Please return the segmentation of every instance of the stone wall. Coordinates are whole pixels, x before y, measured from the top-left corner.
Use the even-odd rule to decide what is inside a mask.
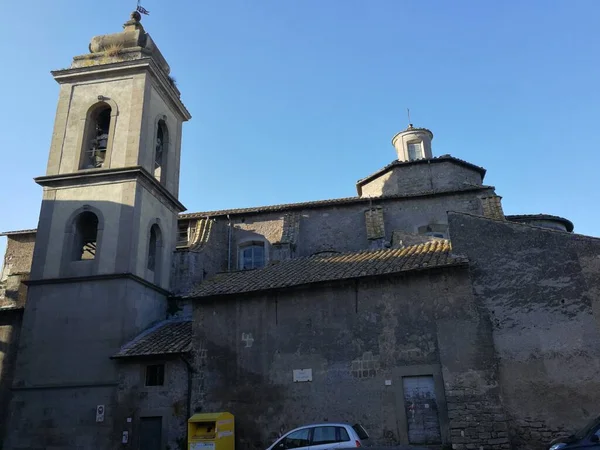
[[[455,189],[463,189],[467,187],[482,184],[482,176],[479,171],[448,159],[435,159],[430,161],[424,160],[409,164],[400,164],[392,167],[387,171],[359,187],[359,196],[364,197],[375,197],[383,195],[402,195],[430,191],[443,191]]]
[[[236,416],[239,449],[265,448],[283,431],[308,423],[328,421],[361,422],[371,434],[370,444],[383,445],[408,444],[409,415],[403,392],[404,377],[431,376],[435,383],[435,398],[426,407],[437,411],[442,442],[455,444],[455,448],[505,448],[504,430],[493,429],[494,419],[502,423],[490,322],[485,313],[474,301],[467,271],[463,267],[444,271],[417,272],[397,277],[353,280],[342,283],[251,295],[241,295],[194,301],[194,343],[197,369],[192,399],[194,407],[206,412],[228,410]],[[312,369],[312,381],[293,383],[293,372],[297,369]]]
[[[2,271],[0,275],[0,448],[2,448],[3,438],[7,424],[9,407],[12,396],[11,389],[14,378],[15,363],[18,349],[19,337],[21,329],[22,313],[27,297],[27,288],[23,282],[28,279],[31,266],[32,255],[35,242],[35,233],[24,233],[7,235],[7,244]]]
[[[11,310],[0,310],[0,448],[2,448],[3,438],[8,420],[9,405],[11,398],[11,387],[13,382],[15,361],[17,353],[19,337],[21,327],[22,313],[22,309],[15,309]]]
[[[119,362],[119,385],[117,395],[118,408],[115,414],[115,434],[124,431],[129,431],[130,448],[138,448],[139,442],[139,425],[141,417],[162,417],[163,443],[162,447],[171,450],[186,450],[188,407],[187,397],[188,373],[185,363],[177,357],[169,358],[150,358],[130,360]],[[145,369],[148,364],[165,364],[164,386],[145,386]]]
[[[450,213],[449,219],[454,251],[469,257],[474,294],[487,309],[492,319],[494,343],[498,359],[503,404],[510,419],[510,438],[516,448],[544,448],[553,437],[583,427],[590,417],[600,414],[600,308],[600,239],[593,238],[521,224],[493,220],[462,214]]]
[[[267,263],[291,257],[311,256],[316,253],[332,251],[341,252],[359,251],[371,248],[374,236],[368,222],[368,211],[377,210],[377,239],[383,231],[380,246],[391,244],[393,233],[399,231],[412,234],[417,234],[421,226],[447,224],[447,211],[454,210],[477,214],[483,214],[479,196],[492,194],[493,189],[450,193],[442,195],[389,199],[374,199],[370,202],[351,203],[277,212],[254,213],[231,215],[231,247],[229,241],[228,219],[223,216],[215,217],[209,236],[202,246],[176,252],[172,270],[172,285],[175,292],[184,290],[192,284],[220,272],[238,269],[238,246],[249,241],[266,242],[268,252]],[[297,222],[289,218],[293,215]],[[283,246],[286,251],[280,251]]]
[[[167,304],[163,294],[134,280],[108,279],[46,284],[34,283],[29,286],[28,301],[23,317],[23,326],[19,341],[19,348],[14,377],[11,414],[7,439],[7,448],[40,448],[50,446],[57,448],[109,448],[120,443],[121,435],[114,432],[116,394],[118,383],[118,366],[110,358],[124,345],[152,324],[166,317]],[[96,423],[95,409],[97,405],[106,405],[105,422]]]
[[[3,263],[2,271],[0,274],[0,308],[6,308],[23,307],[26,301],[27,289],[24,283],[29,277],[31,267],[33,251],[35,244],[36,232],[31,233],[13,234],[7,236],[7,245]]]

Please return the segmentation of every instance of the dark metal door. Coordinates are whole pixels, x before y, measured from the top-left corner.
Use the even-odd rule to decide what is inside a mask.
[[[404,401],[406,413],[409,443],[414,444],[437,444],[441,443],[441,439],[440,426],[438,416],[438,411],[435,393],[433,376],[419,376],[417,377],[404,377],[403,381]]]
[[[161,450],[162,438],[162,417],[142,417],[140,420],[140,450]]]

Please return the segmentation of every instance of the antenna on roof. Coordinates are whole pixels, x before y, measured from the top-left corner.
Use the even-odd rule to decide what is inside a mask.
[[[409,128],[412,128],[413,124],[412,126],[410,115],[410,110],[411,109],[407,108],[407,114],[408,118]]]

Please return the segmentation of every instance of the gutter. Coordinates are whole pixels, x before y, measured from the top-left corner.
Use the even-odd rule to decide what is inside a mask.
[[[180,359],[185,363],[187,370],[188,377],[187,394],[187,418],[191,417],[191,406],[192,384],[192,378],[194,370],[191,364],[188,360],[184,355],[180,355]],[[187,431],[187,425],[186,428]],[[187,435],[186,438],[187,440]]]

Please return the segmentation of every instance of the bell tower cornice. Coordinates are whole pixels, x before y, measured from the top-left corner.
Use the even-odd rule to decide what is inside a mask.
[[[99,65],[74,67],[52,71],[51,73],[56,81],[60,84],[93,82],[99,79],[108,79],[147,72],[152,76],[161,92],[178,112],[184,121],[191,120],[191,115],[183,103],[180,98],[180,93],[177,88],[165,73],[152,58],[148,57],[134,60],[115,62]]]

